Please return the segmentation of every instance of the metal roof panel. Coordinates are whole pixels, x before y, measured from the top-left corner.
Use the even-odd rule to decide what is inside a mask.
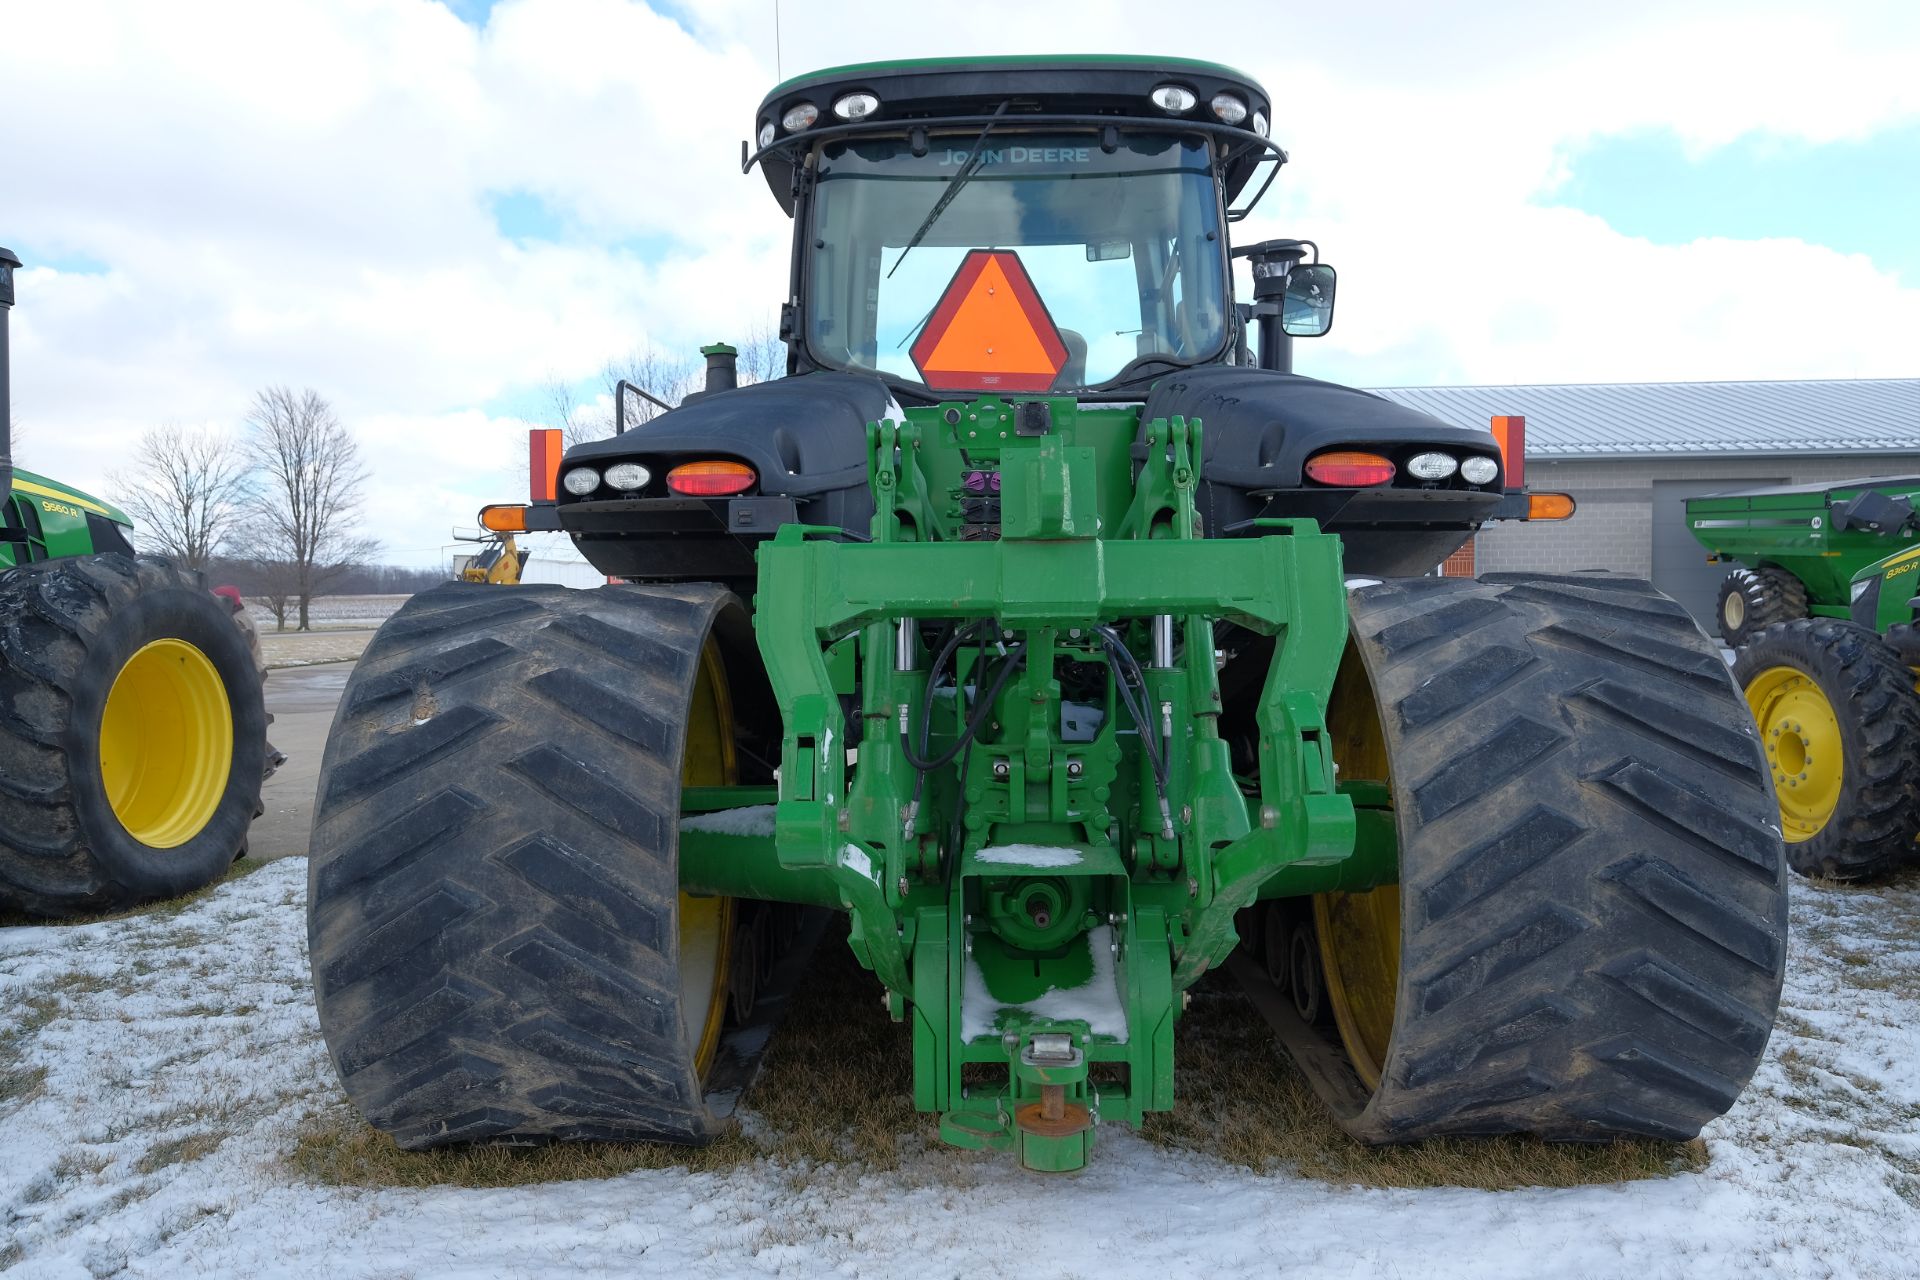
[[[1920,452],[1920,378],[1906,379],[1648,383],[1372,388],[1375,394],[1459,426],[1484,427],[1494,414],[1522,415],[1527,419],[1529,455],[1544,458],[1791,453],[1826,454]]]

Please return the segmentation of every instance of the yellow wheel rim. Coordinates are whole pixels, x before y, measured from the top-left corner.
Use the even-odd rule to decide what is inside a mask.
[[[1843,792],[1845,774],[1841,732],[1837,716],[1823,690],[1808,674],[1793,667],[1777,666],[1761,671],[1747,686],[1745,694],[1763,742],[1778,801],[1784,838],[1789,842],[1801,842],[1817,836],[1830,821]]]
[[[1378,1088],[1391,1040],[1397,994],[1401,940],[1400,891],[1396,883],[1360,893],[1329,893],[1314,895],[1313,911],[1329,1006],[1354,1069],[1369,1089]],[[1356,650],[1349,647],[1337,676],[1329,710],[1334,755],[1343,781],[1367,780],[1390,783],[1386,744],[1370,682]]]
[[[203,830],[219,808],[231,772],[233,749],[232,707],[217,669],[201,650],[185,641],[168,637],[142,646],[120,670],[108,694],[100,725],[100,769],[107,799],[116,818],[133,838],[150,847],[169,850],[188,843]]]
[[[691,1035],[696,1035],[695,1060],[697,1072],[704,1078],[717,1052],[725,1015],[733,925],[733,899],[724,897],[697,897],[682,892],[679,896],[679,942],[678,965],[683,1022]],[[730,697],[716,647],[710,641],[703,651],[690,706],[683,760],[683,786],[732,786],[737,776]]]

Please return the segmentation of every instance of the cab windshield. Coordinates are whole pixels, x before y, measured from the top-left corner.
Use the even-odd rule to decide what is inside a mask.
[[[909,252],[908,246],[965,165],[974,135],[930,139],[925,155],[915,157],[906,138],[834,142],[821,147],[809,240],[807,338],[814,359],[830,367],[877,370],[912,383],[923,381],[910,353],[970,250],[1012,250],[1059,334],[1066,357],[1049,389],[1078,392],[1110,381],[1143,355],[1196,363],[1216,356],[1227,341],[1224,251],[1216,189],[1204,139],[1154,134],[1122,134],[1110,153],[1095,133],[996,133],[982,144],[982,161]]]

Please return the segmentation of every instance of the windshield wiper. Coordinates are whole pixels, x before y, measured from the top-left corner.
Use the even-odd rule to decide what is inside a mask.
[[[889,280],[909,253],[918,245],[941,216],[962,187],[967,183],[984,160],[983,143],[1010,105],[1011,99],[1002,101],[971,146],[967,160],[918,227],[887,274]]]

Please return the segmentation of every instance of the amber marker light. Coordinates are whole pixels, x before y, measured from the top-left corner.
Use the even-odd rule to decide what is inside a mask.
[[[753,469],[746,464],[730,461],[703,461],[683,464],[672,469],[666,477],[669,490],[686,496],[707,497],[727,496],[741,493],[753,486],[757,478]]]
[[[1377,454],[1353,451],[1337,451],[1320,454],[1306,464],[1305,471],[1308,478],[1323,484],[1344,487],[1368,487],[1386,484],[1394,478],[1397,469],[1391,460]]]
[[[1565,521],[1576,513],[1576,503],[1572,496],[1564,493],[1545,492],[1528,494],[1528,520]]]
[[[480,524],[492,532],[527,532],[527,506],[519,504],[498,504],[482,508],[479,514]]]

